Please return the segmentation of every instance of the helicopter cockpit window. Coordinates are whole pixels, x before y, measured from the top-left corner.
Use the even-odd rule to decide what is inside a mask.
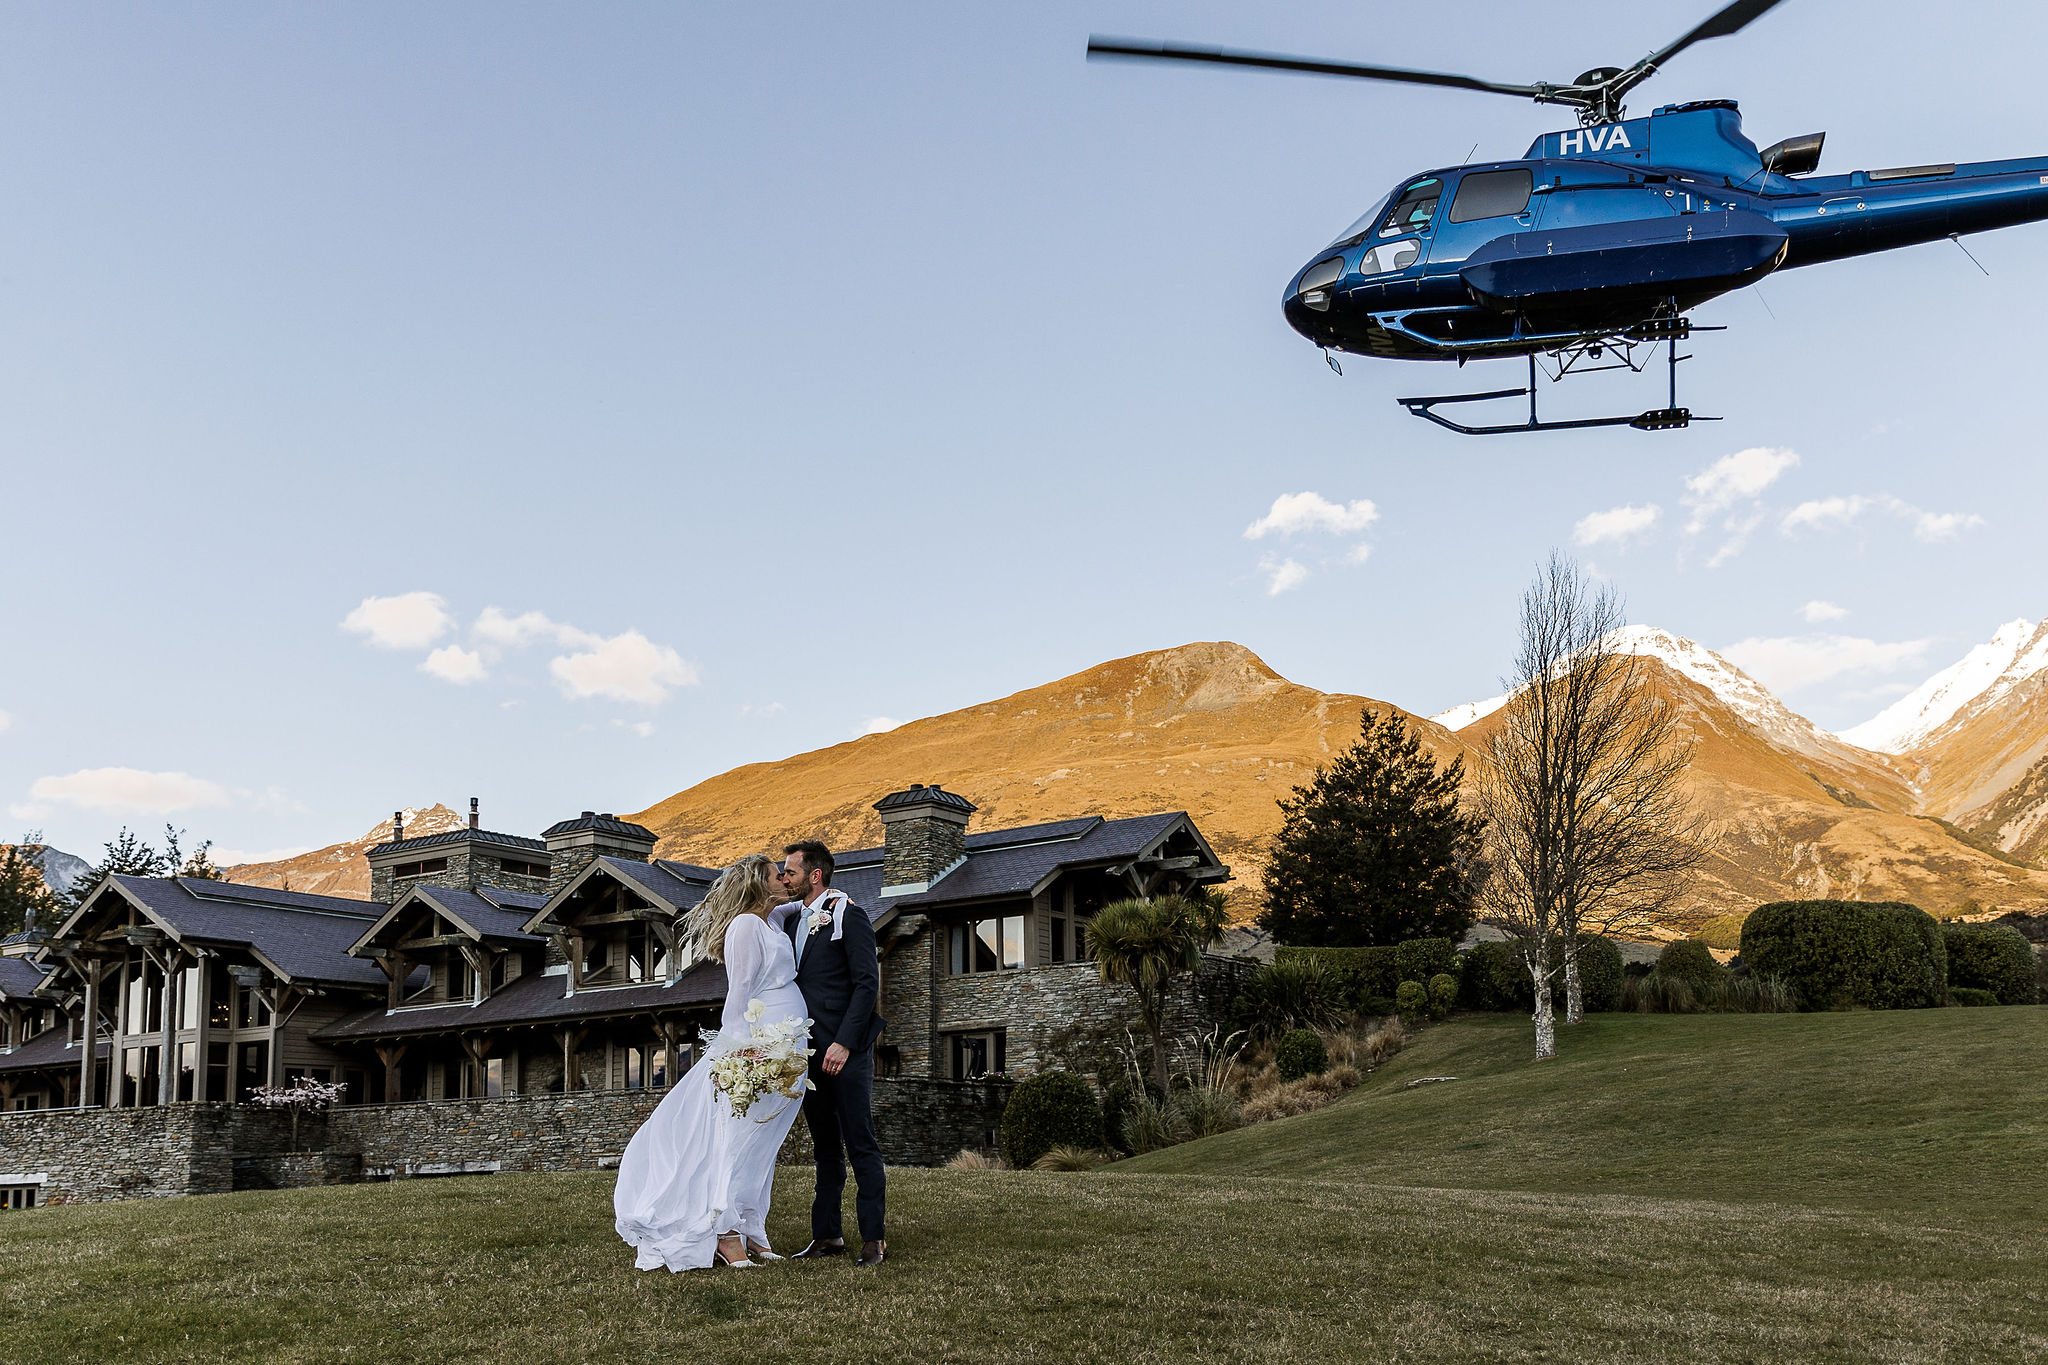
[[[1402,192],[1379,229],[1379,236],[1389,236],[1421,229],[1427,226],[1435,213],[1443,184],[1433,177],[1413,183]]]
[[[1343,249],[1360,243],[1380,220],[1394,197],[1389,193],[1370,210],[1351,223],[1349,227],[1325,249]]]
[[[1370,275],[1404,269],[1414,263],[1420,254],[1419,242],[1412,240],[1382,244],[1365,253],[1359,264],[1359,274]]]
[[[1526,167],[1510,170],[1471,173],[1465,177],[1459,186],[1449,212],[1449,221],[1454,224],[1501,216],[1516,215],[1526,211],[1532,190],[1532,175]]]

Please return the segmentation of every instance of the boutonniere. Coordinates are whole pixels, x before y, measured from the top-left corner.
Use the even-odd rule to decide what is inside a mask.
[[[809,918],[809,928],[811,932],[816,932],[827,927],[832,923],[833,913],[829,907],[822,905],[811,911]]]

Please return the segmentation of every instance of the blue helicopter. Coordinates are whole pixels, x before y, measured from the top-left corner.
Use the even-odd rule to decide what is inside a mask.
[[[1295,274],[1284,295],[1285,318],[1337,367],[1333,352],[1411,361],[1527,357],[1527,387],[1398,400],[1412,413],[1455,431],[1475,435],[1607,426],[1676,430],[1700,419],[1677,401],[1678,346],[1698,330],[1687,311],[1781,270],[2048,218],[2048,158],[1915,166],[1816,177],[1825,133],[1790,138],[1760,150],[1744,135],[1736,102],[1716,99],[1668,105],[1628,119],[1622,98],[1694,42],[1735,34],[1781,0],[1735,0],[1675,41],[1626,68],[1598,67],[1565,84],[1504,84],[1462,75],[1103,37],[1090,39],[1089,57],[1196,63],[1439,86],[1518,96],[1577,110],[1579,127],[1538,137],[1522,158],[1439,169],[1409,177]],[[1646,367],[1660,344],[1668,349],[1669,405],[1632,415],[1544,421],[1537,414],[1538,357],[1553,382],[1575,373]],[[1527,420],[1493,425],[1461,424],[1437,407],[1527,396]]]

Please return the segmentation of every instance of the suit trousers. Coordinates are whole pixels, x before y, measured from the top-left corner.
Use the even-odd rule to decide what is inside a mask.
[[[810,1087],[802,1104],[816,1158],[816,1191],[812,1213],[812,1238],[823,1240],[842,1238],[842,1202],[849,1162],[857,1182],[856,1215],[862,1241],[881,1241],[885,1236],[886,1174],[872,1116],[874,1056],[872,1046],[850,1057],[837,1076],[827,1075],[822,1068],[823,1049],[810,1061]]]

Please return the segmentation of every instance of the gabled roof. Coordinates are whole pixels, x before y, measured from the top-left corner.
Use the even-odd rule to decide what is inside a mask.
[[[350,947],[352,953],[372,945],[388,926],[416,904],[422,901],[451,921],[472,939],[530,943],[536,939],[522,926],[546,901],[546,896],[494,887],[469,890],[416,883],[364,930]]]
[[[884,908],[930,910],[952,903],[1036,894],[1055,874],[1072,869],[1114,864],[1151,855],[1170,837],[1185,828],[1214,864],[1214,858],[1184,811],[1113,820],[1091,817],[968,835],[965,862],[923,891],[882,899],[882,848],[856,850],[837,857],[833,883],[874,915]]]
[[[33,998],[33,992],[45,977],[45,971],[27,959],[19,957],[0,957],[0,1000],[24,1000]]]
[[[66,937],[109,888],[126,899],[177,940],[246,949],[288,981],[372,987],[382,985],[384,976],[374,963],[349,956],[348,949],[384,908],[381,904],[193,878],[159,879],[115,874],[106,879],[65,921],[54,937]]]
[[[42,1032],[10,1053],[0,1054],[0,1072],[7,1072],[69,1068],[76,1072],[81,1069],[82,1054],[78,1048],[69,1045],[69,1029],[60,1023],[58,1027]],[[111,1057],[112,1044],[103,1037],[95,1045],[96,1058]]]
[[[440,1031],[493,1029],[552,1023],[689,1006],[708,1007],[723,1001],[727,985],[723,965],[708,961],[697,964],[672,984],[590,988],[569,995],[567,975],[524,974],[476,1005],[460,1003],[362,1011],[314,1031],[311,1037],[322,1042],[345,1042]]]
[[[368,850],[368,856],[398,854],[456,845],[467,842],[478,842],[544,854],[548,851],[546,844],[539,839],[493,831],[464,827],[449,831],[382,843]]]
[[[628,886],[652,903],[676,914],[695,907],[709,891],[721,870],[669,860],[647,862],[602,855],[591,860],[566,884],[525,920],[522,929],[531,935],[542,932],[540,926],[549,918],[551,906],[564,903],[594,876],[607,876]]]

